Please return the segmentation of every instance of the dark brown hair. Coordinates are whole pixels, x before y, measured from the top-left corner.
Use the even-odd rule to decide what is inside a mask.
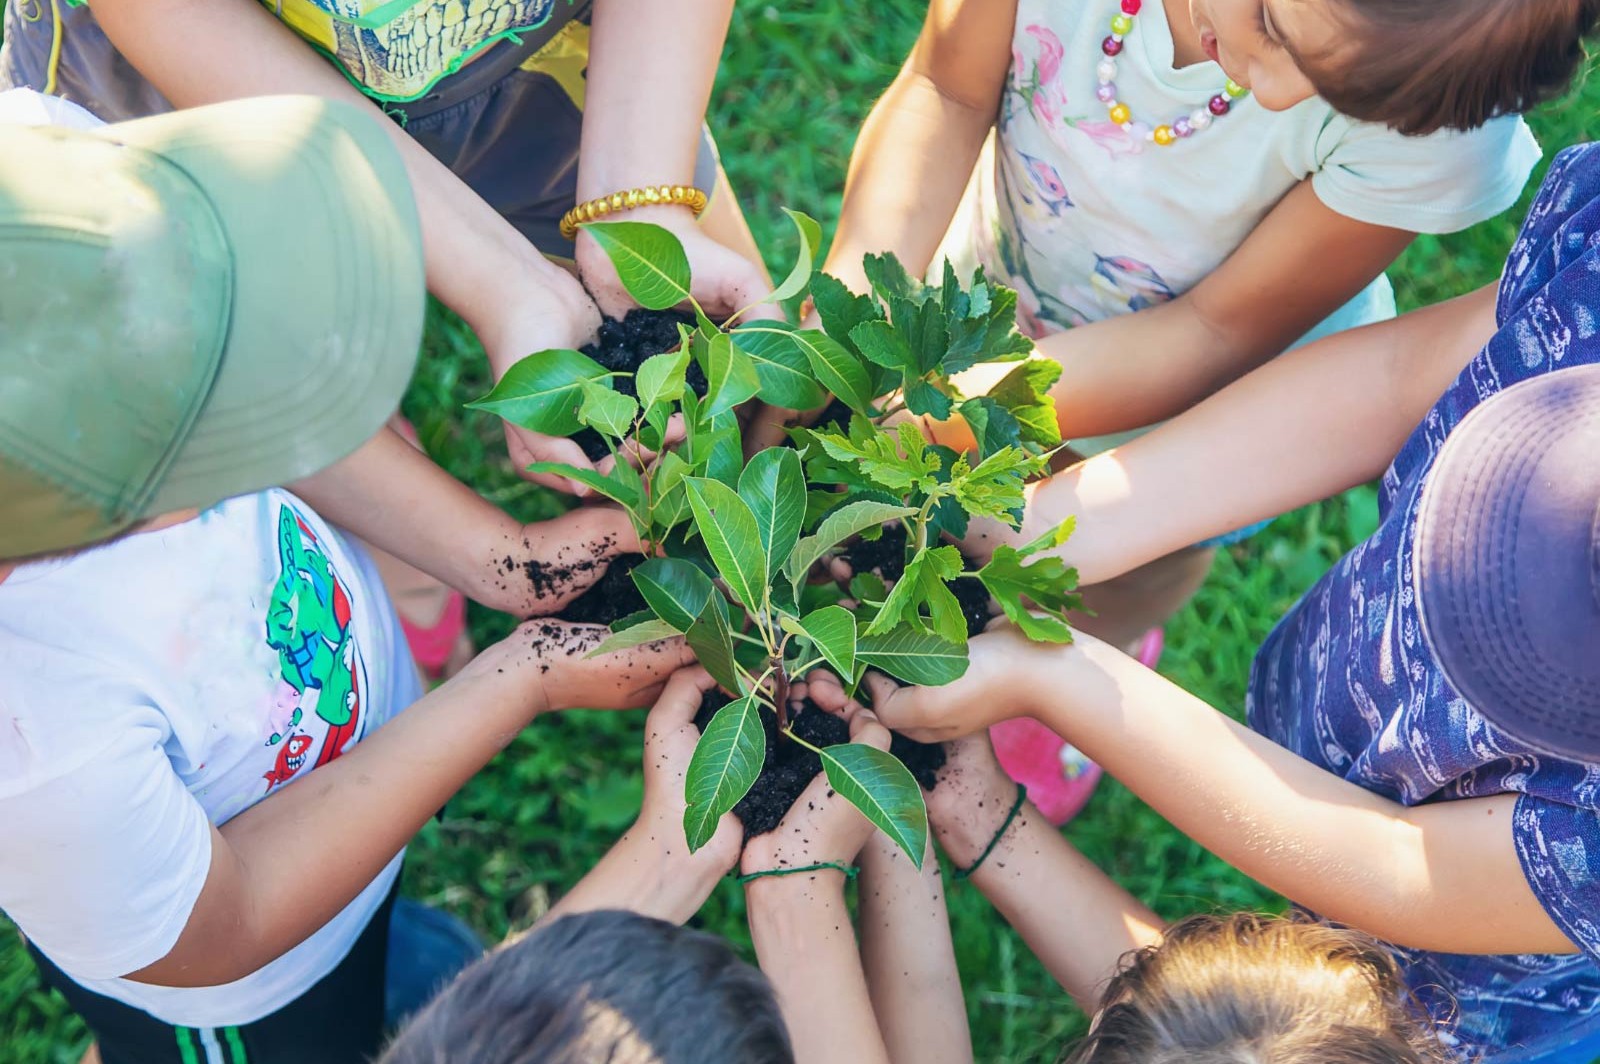
[[[1522,112],[1563,92],[1586,59],[1583,41],[1600,19],[1600,0],[1345,0],[1330,6],[1346,32],[1344,43],[1322,54],[1292,53],[1320,96],[1338,111],[1359,120],[1383,123],[1406,135],[1476,128],[1497,115]]]
[[[1442,1064],[1450,1060],[1423,1012],[1408,993],[1394,960],[1379,943],[1361,934],[1308,921],[1241,913],[1224,916],[1195,916],[1172,926],[1161,944],[1130,953],[1107,988],[1089,1037],[1063,1059],[1071,1064]]]

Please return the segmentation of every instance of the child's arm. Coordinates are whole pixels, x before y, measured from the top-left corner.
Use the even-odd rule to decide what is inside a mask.
[[[928,801],[930,820],[942,848],[957,868],[970,868],[993,842],[993,847],[969,879],[998,909],[1054,977],[1088,1014],[1096,1011],[1105,984],[1126,952],[1160,941],[1165,923],[1082,854],[1028,802],[1007,825],[1006,820],[1017,799],[1017,786],[1004,773],[984,732],[946,744],[947,762]]]
[[[482,604],[520,616],[554,613],[600,578],[615,555],[641,550],[632,522],[621,509],[608,506],[582,506],[553,520],[523,525],[461,483],[387,427],[349,457],[290,486],[328,520],[418,568]]]
[[[945,887],[931,837],[920,872],[890,838],[879,832],[870,838],[859,856],[861,872],[858,896],[860,951],[873,1008],[891,1060],[899,1064],[971,1064],[973,1057],[970,1032],[944,897]]]
[[[1577,951],[1537,900],[1520,865],[1511,831],[1516,794],[1405,806],[1326,772],[1231,719],[1115,649],[1081,633],[1072,646],[1034,644],[1009,626],[973,639],[971,668],[963,679],[947,687],[886,690],[877,708],[885,723],[927,742],[969,733],[1004,716],[1031,715],[1070,740],[1185,833],[1243,872],[1319,914],[1403,946],[1452,953],[1572,953]]]
[[[547,260],[484,201],[353,87],[341,74],[254,0],[95,0],[95,18],[118,49],[176,106],[187,107],[246,97],[290,93],[309,93],[359,104],[387,129],[400,147],[414,191],[421,221],[428,283],[434,294],[462,317],[483,342],[497,377],[527,354],[544,349],[580,346],[592,337],[599,318],[592,302],[573,277]],[[539,458],[582,466],[593,465],[572,442],[507,428],[518,469]]]
[[[797,1064],[888,1064],[887,1052],[875,1018],[844,896],[845,875],[834,868],[751,880],[745,887],[751,933],[760,966],[772,983],[794,1047]],[[849,865],[874,829],[869,822],[818,775],[772,832],[748,840],[741,867],[745,874],[804,867],[823,862]],[[852,740],[887,750],[891,738],[870,713],[859,713],[852,721]]]
[[[547,912],[545,920],[575,913],[606,909],[622,909],[681,924],[697,912],[723,876],[739,862],[743,839],[742,827],[732,813],[725,814],[712,838],[699,851],[689,853],[684,834],[685,776],[700,734],[693,721],[704,693],[716,684],[702,668],[675,672],[647,718],[644,748],[644,797],[639,817],[600,862]]]
[[[1021,533],[992,524],[965,545],[970,554],[985,556],[996,542],[1027,543],[1068,516],[1078,517],[1077,532],[1058,553],[1078,567],[1085,583],[1101,582],[1186,546],[1321,499],[1380,475],[1434,402],[1495,332],[1495,285],[1385,322],[1332,336],[1276,359],[1149,434],[1030,487]]]
[[[355,898],[455,791],[540,713],[568,707],[631,707],[649,704],[670,673],[692,659],[680,640],[671,640],[591,660],[585,656],[607,634],[602,627],[566,625],[554,636],[549,621],[522,626],[507,639],[481,653],[468,667],[336,760],[211,830],[211,871],[177,942],[161,960],[127,976],[139,982],[182,987],[218,985],[244,977],[302,942]]]
[[[922,31],[902,69],[863,124],[852,155],[838,228],[825,267],[851,288],[862,291],[868,287],[861,267],[864,254],[890,251],[897,255],[914,277],[924,274],[956,209],[987,134],[996,120],[1010,62],[1017,0],[932,0]]]

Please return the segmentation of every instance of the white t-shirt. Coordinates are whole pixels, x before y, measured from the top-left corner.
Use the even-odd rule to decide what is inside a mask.
[[[964,276],[977,266],[1019,290],[1019,326],[1035,338],[1166,301],[1188,290],[1229,257],[1286,193],[1308,177],[1324,206],[1359,221],[1417,232],[1442,233],[1464,228],[1512,207],[1541,153],[1520,117],[1500,118],[1475,131],[1414,138],[1340,116],[1318,97],[1283,112],[1268,112],[1249,96],[1233,102],[1231,112],[1171,147],[1158,146],[1111,123],[1097,94],[1101,45],[1120,0],[1019,0],[1011,66],[997,126],[941,249]],[[1175,70],[1173,40],[1162,2],[1146,0],[1115,64],[1116,98],[1130,107],[1133,119],[1154,127],[1203,108],[1223,87],[1227,75],[1210,61]],[[1382,276],[1313,333],[1316,337],[1394,315],[1393,293]],[[1094,441],[1074,441],[1080,450],[1099,450]]]
[[[212,851],[209,831],[337,757],[419,697],[419,683],[398,622],[369,557],[286,491],[270,490],[232,499],[172,528],[143,533],[66,559],[25,565],[0,584],[0,907],[47,956],[82,985],[179,1026],[216,1027],[251,1023],[291,1002],[337,965],[378,908],[398,875],[400,857],[330,923],[276,961],[231,985],[194,989],[159,988],[118,978],[165,957],[185,926],[207,876]],[[291,848],[280,859],[303,868],[309,882],[339,854]]]

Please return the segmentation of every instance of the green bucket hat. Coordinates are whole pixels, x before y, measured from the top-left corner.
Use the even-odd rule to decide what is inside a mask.
[[[416,360],[426,303],[418,219],[403,164],[379,121],[354,106],[311,97],[274,97],[197,108],[83,132],[51,127],[0,126],[0,559],[82,546],[117,534],[145,517],[197,507],[306,476],[346,456],[377,432],[396,407]]]

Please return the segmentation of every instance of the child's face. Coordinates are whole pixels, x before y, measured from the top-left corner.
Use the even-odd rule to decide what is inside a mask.
[[[1194,28],[1200,36],[1202,49],[1238,83],[1249,88],[1262,107],[1275,111],[1285,110],[1315,95],[1315,89],[1298,62],[1305,56],[1325,56],[1335,51],[1342,35],[1325,2],[1306,0],[1188,0]]]

